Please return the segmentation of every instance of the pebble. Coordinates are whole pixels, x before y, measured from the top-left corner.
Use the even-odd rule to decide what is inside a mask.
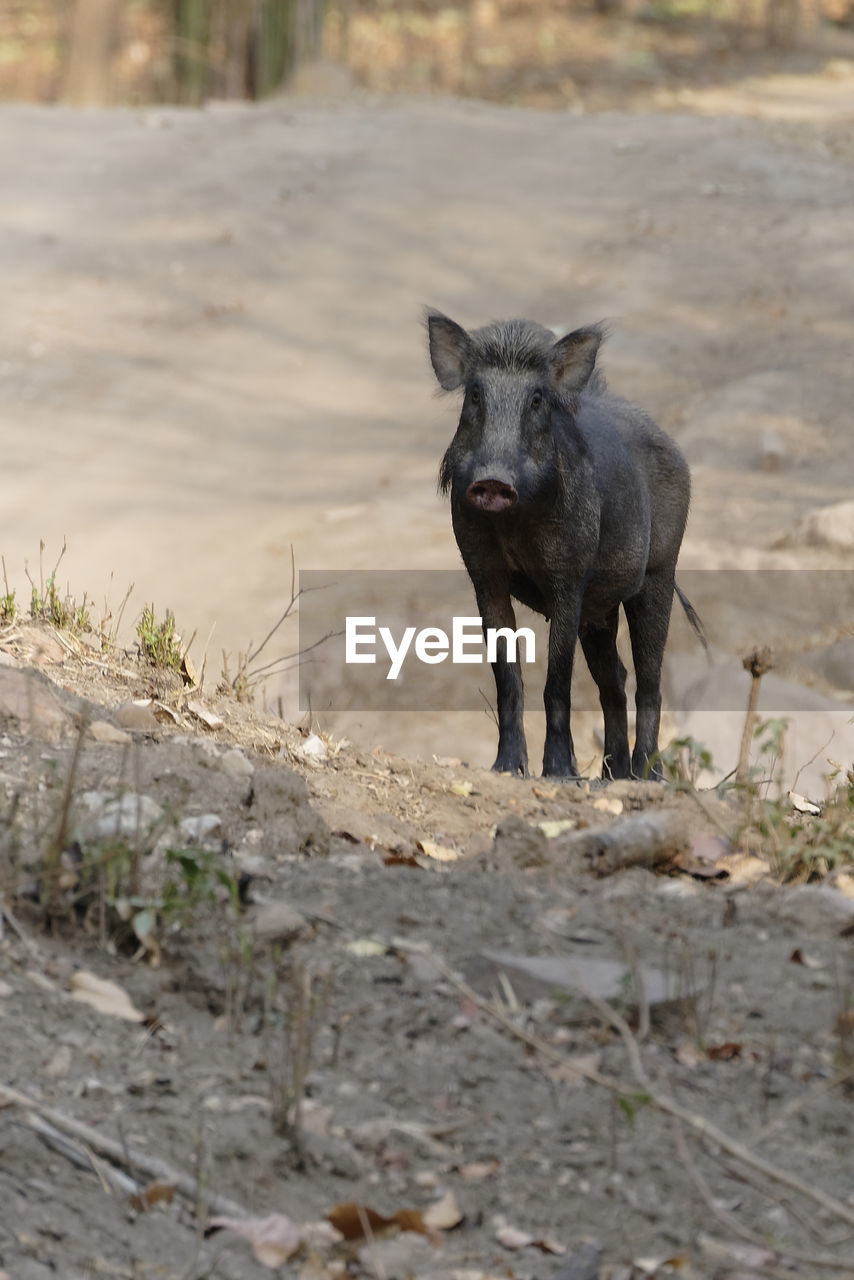
[[[88,729],[90,736],[99,742],[120,745],[130,744],[133,740],[132,736],[124,730],[104,720],[95,720],[90,723]]]
[[[236,748],[228,751],[223,755],[220,761],[220,767],[227,775],[236,780],[251,778],[255,768],[242,752]]]
[[[266,942],[290,941],[301,933],[307,926],[306,918],[295,908],[285,901],[266,904],[258,911],[254,921],[254,932],[256,937]]]
[[[153,829],[163,818],[163,809],[148,796],[130,792],[118,798],[114,793],[100,791],[82,792],[78,799],[78,805],[88,812],[88,818],[83,821],[86,836],[90,839],[101,840],[120,839],[135,840],[139,837],[145,847],[150,847],[154,843],[148,839]]]
[[[179,829],[183,839],[192,844],[202,844],[205,840],[222,834],[222,820],[220,816],[212,813],[208,813],[200,815],[187,817],[180,822]]]
[[[120,706],[115,713],[118,722],[123,728],[146,732],[151,732],[159,728],[159,723],[150,703],[142,704],[131,701]]]

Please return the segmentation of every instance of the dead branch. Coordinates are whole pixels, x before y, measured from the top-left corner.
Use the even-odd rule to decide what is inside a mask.
[[[61,1133],[76,1139],[117,1165],[132,1168],[154,1180],[173,1185],[178,1193],[195,1205],[205,1194],[197,1179],[174,1168],[161,1159],[108,1138],[96,1130],[53,1108],[44,1105],[28,1095],[6,1085],[0,1084],[0,1105],[17,1106],[40,1117]],[[249,1217],[248,1209],[226,1197],[210,1193],[207,1197],[207,1207],[210,1212],[237,1217]]]
[[[643,812],[620,819],[609,826],[598,827],[556,838],[554,843],[562,851],[588,861],[596,875],[605,876],[629,867],[638,866],[650,869],[665,865],[687,846],[690,839],[687,820],[681,812],[673,809],[664,809],[659,811]]]

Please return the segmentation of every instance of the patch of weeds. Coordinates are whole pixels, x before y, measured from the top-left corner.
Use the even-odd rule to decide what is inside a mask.
[[[687,737],[673,740],[667,747],[661,750],[649,761],[648,774],[659,764],[666,780],[678,786],[695,788],[700,775],[706,771],[712,771],[715,767],[712,755],[709,749],[692,737]]]
[[[43,559],[46,543],[40,540],[39,579],[38,583],[33,579],[25,561],[25,572],[31,587],[30,616],[33,621],[49,623],[58,629],[78,633],[91,630],[91,623],[88,598],[84,592],[82,603],[78,603],[67,588],[63,595],[57,584],[58,569],[67,551],[67,543],[63,541],[62,549],[52,570],[45,579]],[[9,593],[6,583],[7,598]]]
[[[291,581],[290,598],[281,615],[260,644],[256,646],[251,640],[246,651],[237,653],[236,673],[232,675],[229,665],[229,654],[223,651],[223,666],[218,692],[226,694],[233,693],[239,701],[251,701],[255,688],[271,677],[288,669],[291,664],[299,662],[305,654],[318,647],[339,632],[330,632],[304,649],[289,653],[260,664],[258,660],[269,643],[287,620],[298,613],[298,604],[305,590],[315,590],[319,588],[297,588],[294,552],[291,545]]]
[[[158,621],[153,604],[145,606],[137,624],[136,633],[139,639],[142,656],[155,668],[180,672],[183,659],[182,647],[180,637],[176,632],[174,615],[168,609],[163,620]]]
[[[778,718],[759,722],[752,735],[760,744],[759,762],[750,768],[745,781],[734,784],[734,790],[744,797],[744,818],[740,838],[768,859],[773,875],[783,883],[804,882],[821,879],[840,866],[854,866],[854,779],[850,774],[845,785],[839,786],[817,814],[797,811],[782,784],[781,766],[787,722]],[[842,771],[838,770],[827,779],[831,787],[839,781]]]
[[[164,884],[159,908],[165,920],[185,926],[191,923],[199,907],[205,904],[214,905],[221,899],[223,890],[230,908],[236,915],[240,908],[238,879],[224,866],[221,853],[201,848],[187,849],[167,849],[166,862],[172,873]]]
[[[109,587],[105,597],[103,613],[100,619],[98,629],[98,635],[102,651],[107,654],[112,653],[117,646],[118,634],[126,606],[135,585],[131,582],[118,606],[115,619],[109,601]],[[110,587],[112,586],[113,574],[110,574]]]
[[[651,1094],[641,1091],[637,1091],[630,1093],[619,1093],[616,1098],[617,1105],[630,1127],[634,1128],[635,1122],[640,1109],[651,1105],[653,1101]]]
[[[785,800],[768,807],[773,811],[766,816],[765,827],[772,837],[771,865],[777,876],[784,882],[805,882],[822,878],[835,869],[842,867],[854,868],[854,783],[849,782],[847,789],[842,787],[817,816],[778,812],[785,807]]]
[[[19,612],[16,600],[16,591],[10,587],[6,567],[5,558],[0,557],[2,565],[4,592],[0,597],[0,626],[11,625],[16,621]]]
[[[294,958],[286,973],[282,993],[285,1009],[279,1017],[273,1016],[274,986],[269,985],[265,1022],[268,1044],[266,1056],[270,1067],[270,1082],[273,1129],[290,1142],[295,1168],[304,1167],[305,1154],[302,1124],[302,1105],[306,1095],[317,1033],[330,1002],[332,990],[332,974],[315,974],[307,964]]]

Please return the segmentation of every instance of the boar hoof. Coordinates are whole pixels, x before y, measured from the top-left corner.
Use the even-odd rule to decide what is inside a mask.
[[[527,753],[524,749],[514,748],[506,750],[500,748],[492,769],[495,772],[511,774],[515,776],[528,777],[528,766]]]

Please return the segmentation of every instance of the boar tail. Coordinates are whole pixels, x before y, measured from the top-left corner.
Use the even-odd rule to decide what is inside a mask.
[[[706,634],[699,616],[691,603],[678,584],[674,584],[675,591],[684,610],[690,624],[697,635],[707,655],[710,656],[710,648]]]

